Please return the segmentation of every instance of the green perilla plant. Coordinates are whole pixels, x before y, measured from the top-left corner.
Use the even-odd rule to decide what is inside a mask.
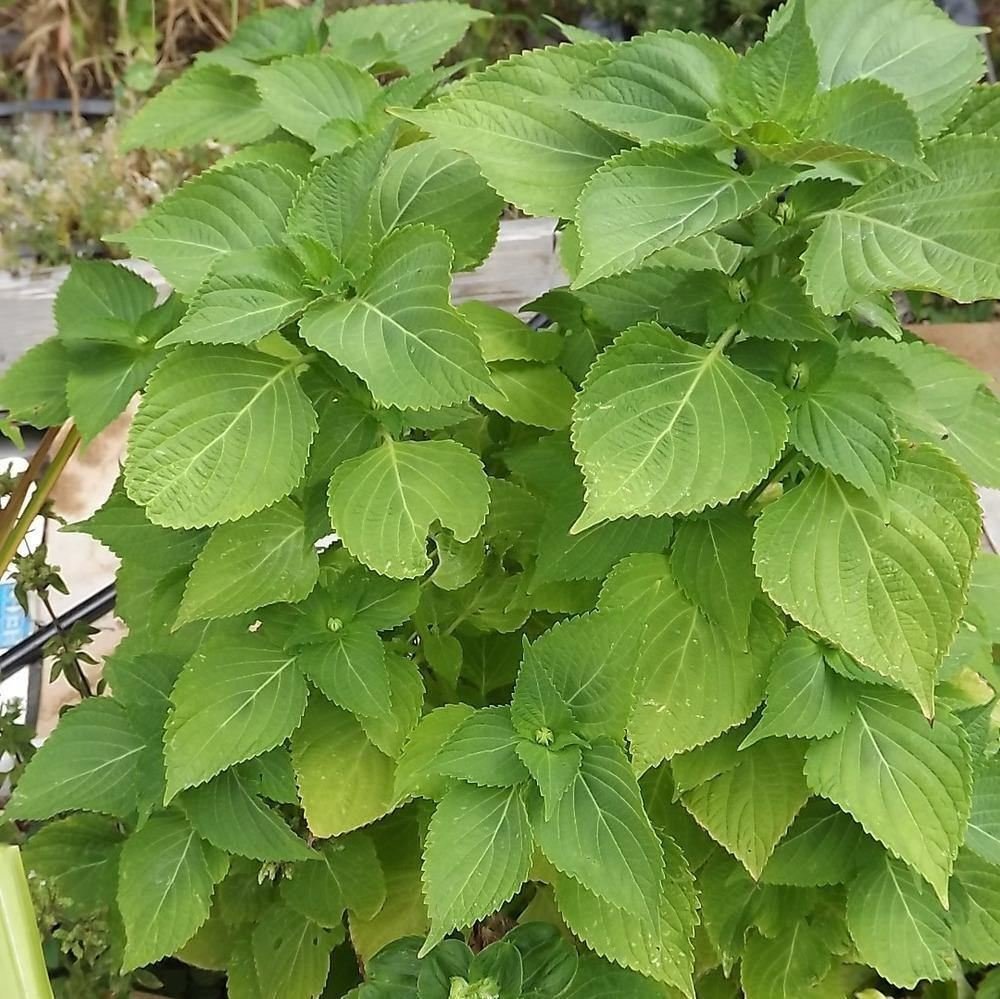
[[[8,809],[18,819],[55,820],[33,839],[28,863],[57,870],[81,840],[124,927],[126,969],[185,952],[226,970],[235,999],[305,999],[335,986],[363,998],[467,996],[839,998],[880,980],[905,988],[1000,959],[1000,775],[995,710],[1000,562],[979,551],[980,512],[973,483],[1000,486],[1000,405],[980,373],[899,328],[890,293],[918,289],[966,302],[1000,295],[1000,91],[977,83],[984,66],[979,41],[923,0],[796,0],[773,14],[764,40],[741,57],[718,41],[670,30],[617,45],[592,38],[521,54],[453,84],[436,65],[480,13],[448,2],[371,6],[318,22],[312,10],[264,14],[153,99],[128,127],[128,142],[169,148],[213,139],[243,148],[168,197],[120,238],[174,286],[165,303],[138,277],[111,263],[78,264],[58,295],[58,335],[27,354],[0,383],[0,397],[17,418],[48,426],[71,418],[88,439],[141,391],[120,485],[84,529],[120,556],[119,607],[130,634],[105,667],[111,694],[73,708],[28,768]],[[490,253],[502,205],[558,218],[569,281],[530,306],[552,321],[542,330],[482,303],[451,304],[450,279]]]

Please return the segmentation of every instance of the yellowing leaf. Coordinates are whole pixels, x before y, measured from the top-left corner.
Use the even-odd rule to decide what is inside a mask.
[[[364,826],[391,811],[393,800],[393,761],[371,744],[357,721],[345,711],[318,698],[311,704],[292,740],[293,761],[303,807],[310,830],[318,837],[336,836]],[[329,768],[332,759],[338,760],[336,772]]]

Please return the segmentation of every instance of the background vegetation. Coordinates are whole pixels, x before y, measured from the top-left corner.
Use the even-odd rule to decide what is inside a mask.
[[[213,156],[121,154],[117,148],[118,120],[126,119],[147,96],[175,77],[200,52],[225,42],[243,17],[270,6],[305,6],[304,0],[0,0],[0,267],[16,271],[61,264],[77,256],[115,256],[115,249],[101,242],[101,234],[126,227],[165,192],[212,161]],[[553,40],[557,32],[545,15],[626,37],[643,31],[674,28],[707,32],[741,50],[759,38],[775,0],[476,0],[471,4],[495,15],[476,24],[452,58],[491,61]],[[979,0],[984,24],[1000,27],[1000,0]],[[25,108],[54,105],[70,113],[55,117],[23,116]],[[327,0],[328,11],[362,5],[361,0]]]

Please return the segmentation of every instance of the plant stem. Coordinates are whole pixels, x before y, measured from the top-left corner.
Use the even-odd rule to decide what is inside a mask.
[[[69,671],[64,664],[64,673],[68,682],[83,698],[94,697],[94,692],[80,663],[77,660]],[[60,623],[59,617],[55,612],[47,595],[41,592],[37,592],[63,644],[64,652],[66,648],[65,638],[66,634]]]
[[[711,350],[712,354],[721,354],[730,345],[740,331],[740,325],[734,324],[723,331],[715,342],[711,346]]]
[[[32,456],[26,469],[19,475],[15,486],[8,498],[6,504],[0,512],[0,538],[4,537],[16,521],[22,509],[30,487],[42,472],[46,458],[61,428],[56,427],[48,430]]]
[[[25,537],[32,522],[42,509],[61,473],[80,441],[80,434],[75,426],[71,426],[57,452],[39,480],[35,490],[18,518],[7,532],[0,540],[0,574],[6,571]]]
[[[953,973],[953,981],[956,986],[956,995],[957,999],[973,999],[974,993],[968,981],[960,964],[957,965]]]
[[[485,585],[485,581],[480,585],[471,599],[447,628],[441,633],[445,637],[450,636],[457,628],[474,610],[476,602],[481,594]]]

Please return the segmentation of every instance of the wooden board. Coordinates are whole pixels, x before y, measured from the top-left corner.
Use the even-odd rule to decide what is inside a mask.
[[[1000,391],[1000,321],[962,324],[924,324],[908,327],[926,341],[945,348],[991,376],[994,390]]]
[[[908,327],[925,341],[947,349],[991,376],[993,390],[1000,392],[1000,322],[960,324],[924,324]],[[1000,551],[1000,490],[981,488],[979,492],[984,516],[984,539],[986,546],[995,551]],[[1000,439],[995,444],[1000,449]]]

